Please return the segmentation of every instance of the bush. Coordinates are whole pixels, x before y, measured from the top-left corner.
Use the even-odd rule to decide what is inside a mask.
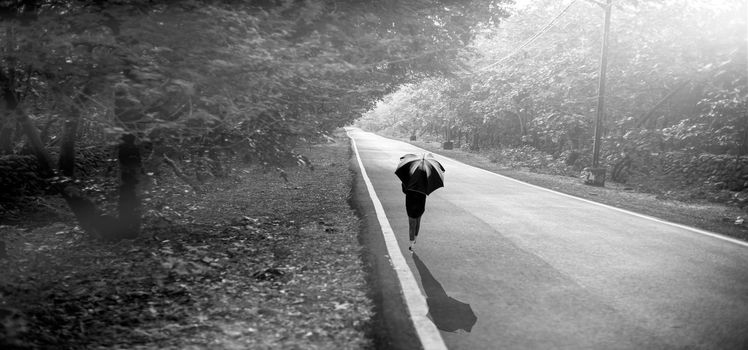
[[[498,149],[487,152],[488,161],[517,169],[525,168],[533,172],[557,175],[572,176],[577,176],[579,171],[576,165],[566,166],[564,156],[554,159],[552,155],[538,150],[531,146],[526,145],[519,148],[503,149]]]
[[[4,199],[17,196],[37,194],[42,192],[46,186],[46,182],[37,175],[38,162],[34,156],[26,155],[8,155],[0,157],[0,193]]]

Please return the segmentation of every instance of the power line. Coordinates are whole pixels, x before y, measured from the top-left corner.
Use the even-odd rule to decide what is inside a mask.
[[[525,42],[512,52],[498,61],[491,64],[478,70],[478,72],[483,72],[507,60],[512,57],[518,53],[523,49],[532,43],[550,29],[561,16],[568,11],[571,7],[577,0],[572,0],[564,9],[543,27],[536,33],[528,39]]]

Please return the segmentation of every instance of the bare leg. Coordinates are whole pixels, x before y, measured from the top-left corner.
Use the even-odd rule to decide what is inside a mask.
[[[409,250],[413,251],[413,245],[415,244],[415,240],[419,232],[420,226],[420,217],[416,218],[409,217],[409,233],[410,245]]]
[[[419,224],[420,218],[414,218],[410,217],[408,218],[409,224],[409,237],[410,241],[414,241],[417,236],[419,228]]]
[[[417,217],[419,218],[416,218],[416,224],[414,236],[416,236],[413,238],[417,238],[417,237],[420,231],[420,225],[421,217]]]

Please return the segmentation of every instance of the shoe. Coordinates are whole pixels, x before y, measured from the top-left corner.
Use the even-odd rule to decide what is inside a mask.
[[[410,250],[408,251],[414,252],[415,240],[411,240],[413,241],[410,241],[410,244],[408,249]]]

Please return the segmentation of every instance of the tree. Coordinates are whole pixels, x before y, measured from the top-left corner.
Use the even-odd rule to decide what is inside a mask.
[[[622,1],[617,3],[612,25],[604,131],[606,145],[603,149],[608,162],[616,162],[621,153],[636,149],[651,152],[690,149],[695,152],[740,153],[748,139],[741,110],[745,103],[746,61],[744,33],[746,24],[745,2],[674,1]],[[507,147],[527,144],[557,155],[565,150],[590,151],[592,133],[586,130],[594,111],[601,38],[602,12],[591,2],[560,3],[553,1],[527,2],[509,11],[513,14],[498,26],[484,29],[463,54],[464,73],[451,77],[431,93],[439,94],[450,86],[454,92],[439,116],[422,111],[428,123],[447,124],[446,116],[455,115],[466,130],[479,124],[486,145]]]
[[[455,57],[481,24],[493,21],[503,13],[495,1],[453,1],[449,0],[337,2],[333,0],[225,2],[206,1],[162,2],[139,0],[108,2],[19,0],[0,3],[4,47],[0,61],[0,83],[4,104],[0,134],[0,151],[7,153],[18,151],[13,135],[22,129],[45,177],[58,179],[57,187],[87,231],[100,235],[109,231],[112,223],[75,185],[75,151],[83,141],[78,132],[81,125],[96,125],[98,147],[124,136],[119,148],[149,148],[158,153],[167,148],[180,150],[179,158],[205,159],[220,169],[220,161],[240,152],[262,162],[278,162],[294,157],[293,148],[298,142],[314,139],[336,127],[348,124],[397,86],[415,78],[453,71]],[[37,126],[44,119],[61,126],[50,130],[52,138],[61,139],[59,164],[56,168]],[[129,214],[120,212],[114,224],[120,225]],[[133,161],[121,160],[121,170],[125,171]]]

